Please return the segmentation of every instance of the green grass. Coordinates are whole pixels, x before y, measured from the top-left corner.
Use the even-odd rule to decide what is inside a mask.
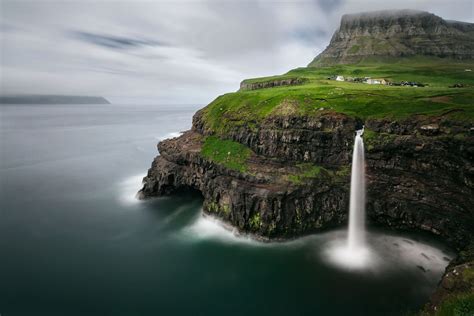
[[[286,74],[284,75],[278,75],[265,77],[253,78],[243,80],[243,83],[251,84],[252,83],[259,83],[275,81],[277,80],[294,79],[300,78],[300,76],[296,75],[297,76],[290,74]]]
[[[334,173],[335,176],[343,178],[349,176],[351,172],[350,166],[348,165],[344,165],[340,167],[338,171],[337,169]]]
[[[474,284],[474,267],[470,267],[472,268],[466,268],[463,272],[463,279],[465,282]]]
[[[369,141],[369,142],[376,138],[377,138],[378,135],[379,134],[369,129],[366,128],[364,129],[363,138],[366,142]]]
[[[440,305],[438,310],[435,315],[438,316],[470,316],[474,315],[474,293],[469,293],[467,294],[457,295],[453,297],[447,299]]]
[[[316,68],[312,67],[304,68],[298,68],[290,71],[284,75],[303,76],[307,76],[316,79],[326,76],[334,75],[355,76],[363,77],[367,76],[384,78],[394,82],[405,81],[415,81],[425,83],[435,87],[446,87],[455,83],[462,82],[468,84],[474,84],[474,76],[473,72],[466,72],[465,69],[470,69],[474,70],[474,62],[459,62],[438,58],[418,57],[406,58],[367,60],[362,63],[347,65],[338,65]]]
[[[297,166],[299,170],[299,172],[295,174],[291,175],[288,176],[288,180],[294,184],[300,184],[307,180],[308,179],[315,178],[319,176],[323,168],[319,166],[311,164],[312,163],[304,163],[302,164],[298,164]]]
[[[363,119],[372,118],[390,118],[396,120],[419,114],[428,115],[441,115],[455,109],[450,115],[453,119],[474,121],[474,72],[465,72],[466,68],[474,69],[474,63],[447,62],[436,58],[411,58],[395,63],[384,63],[379,61],[371,63],[351,65],[337,65],[332,67],[314,68],[310,67],[295,69],[281,76],[251,79],[245,82],[255,82],[297,77],[306,79],[305,84],[294,86],[286,86],[230,93],[220,96],[207,106],[204,112],[204,118],[207,126],[219,134],[224,135],[228,130],[239,127],[257,128],[264,119],[272,115],[277,115],[281,112],[298,116],[320,116],[323,109],[342,113]],[[392,81],[416,81],[428,84],[428,87],[407,87],[374,85],[326,80],[333,75],[382,77]],[[458,82],[471,86],[464,88],[448,88],[453,84]]]
[[[360,49],[360,46],[358,45],[354,45],[349,49],[348,53],[353,54],[357,53]]]
[[[364,142],[368,151],[372,151],[373,150],[375,145],[384,145],[388,144],[392,142],[396,136],[392,134],[386,133],[379,133],[366,128],[363,135]]]
[[[455,280],[451,282],[461,283],[453,286],[454,292],[442,300],[434,314],[431,313],[427,310],[421,311],[418,315],[453,316],[470,316],[474,315],[474,294],[472,291],[472,287],[474,283],[474,266],[465,266],[461,273],[461,280]],[[469,252],[472,251],[472,244],[468,249]],[[464,260],[462,251],[460,257]],[[472,255],[468,257],[472,259]]]
[[[225,204],[221,205],[215,202],[212,201],[208,203],[207,208],[209,212],[214,213],[222,213],[226,215],[228,215],[230,212],[230,206],[227,204]]]
[[[259,229],[261,227],[262,223],[261,218],[259,213],[256,213],[251,217],[249,222],[251,227],[255,230]]]
[[[201,152],[202,156],[214,162],[222,165],[230,169],[236,170],[244,173],[247,169],[246,160],[251,154],[251,150],[247,147],[237,142],[232,141],[228,140],[223,140],[215,136],[208,136],[204,141]]]

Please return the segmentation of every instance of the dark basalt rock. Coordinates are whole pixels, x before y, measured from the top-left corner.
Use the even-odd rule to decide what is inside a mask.
[[[144,186],[140,193],[142,197],[158,196],[170,194],[184,188],[192,188],[200,191],[204,197],[204,211],[219,217],[235,226],[242,231],[251,232],[264,238],[288,238],[340,224],[346,220],[348,193],[347,181],[338,183],[328,182],[329,178],[322,177],[314,180],[310,186],[296,185],[282,181],[272,174],[286,168],[287,166],[255,157],[252,170],[259,170],[259,174],[252,175],[231,170],[207,160],[200,155],[201,135],[193,131],[189,131],[180,137],[159,143],[160,155],[154,161],[144,181]]]
[[[439,310],[441,305],[443,305],[444,301],[458,297],[462,297],[474,293],[474,283],[471,276],[474,271],[474,257],[470,260],[464,261],[460,265],[455,262],[451,263],[447,268],[443,277],[440,282],[436,291],[432,295],[429,303],[426,304],[423,315],[429,314],[430,315],[435,314]],[[473,305],[469,306],[462,306],[462,310],[457,315],[472,315],[473,309]]]
[[[290,161],[311,162],[316,164],[331,165],[337,166],[349,163],[352,146],[354,131],[362,126],[362,122],[356,120],[343,114],[325,111],[317,117],[305,117],[289,115],[270,116],[256,128],[250,128],[246,126],[228,131],[225,137],[243,144],[249,147],[256,153],[269,158],[274,158],[286,162]],[[213,130],[207,130],[202,115],[199,110],[193,118],[193,130],[204,135],[213,135]]]
[[[205,129],[200,111],[194,117],[193,129],[180,137],[161,142],[158,147],[161,155],[156,158],[144,182],[142,197],[165,195],[186,187],[198,190],[204,195],[204,211],[218,216],[242,230],[271,238],[287,238],[311,232],[343,223],[347,220],[349,185],[349,175],[335,176],[342,167],[349,171],[354,131],[362,123],[342,114],[329,112],[317,117],[270,117],[257,129],[243,127],[229,132],[226,137],[246,145],[254,151],[250,171],[246,173],[231,170],[204,158],[200,154],[202,138],[212,132]],[[474,216],[472,206],[474,202],[474,136],[470,132],[470,126],[439,118],[429,118],[418,117],[399,122],[380,120],[365,121],[367,132],[365,137],[366,151],[368,203],[367,208],[369,218],[372,222],[396,228],[425,230],[445,237],[457,247],[463,247],[469,243],[474,227]],[[333,172],[295,185],[280,175],[291,172],[291,168],[302,162],[310,162],[324,167]]]

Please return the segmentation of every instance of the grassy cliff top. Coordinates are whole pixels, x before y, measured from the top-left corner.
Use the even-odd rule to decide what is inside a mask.
[[[245,80],[244,83],[254,83],[274,81],[291,78],[305,79],[304,84],[298,85],[239,91],[222,95],[209,104],[204,111],[204,118],[208,127],[218,131],[223,131],[233,125],[256,124],[270,115],[318,115],[327,109],[363,119],[378,118],[402,119],[414,115],[446,115],[453,119],[474,121],[474,62],[459,62],[438,58],[415,58],[405,59],[392,59],[372,61],[350,65],[339,65],[317,68],[300,68],[292,70],[283,75]],[[352,82],[339,82],[327,78],[334,75],[381,78],[394,82],[408,81],[424,83],[425,87],[374,85]],[[458,83],[463,84],[462,88],[449,87]]]

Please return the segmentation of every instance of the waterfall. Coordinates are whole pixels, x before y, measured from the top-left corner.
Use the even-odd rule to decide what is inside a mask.
[[[362,136],[364,132],[364,127],[360,130],[356,131],[353,153],[351,175],[350,199],[348,232],[347,236],[342,239],[333,241],[329,246],[327,252],[330,261],[342,267],[349,269],[366,269],[377,264],[377,256],[366,243],[365,214],[365,202],[366,197],[365,186],[365,168],[364,145]]]
[[[348,245],[349,251],[356,251],[359,249],[364,248],[365,244],[365,174],[364,145],[362,136],[364,129],[356,131],[353,153],[351,175],[350,200],[348,237]]]

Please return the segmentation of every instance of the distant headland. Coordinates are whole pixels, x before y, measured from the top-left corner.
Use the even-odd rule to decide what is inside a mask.
[[[99,96],[78,96],[56,95],[5,95],[0,97],[0,104],[111,104],[108,100],[103,97]]]

